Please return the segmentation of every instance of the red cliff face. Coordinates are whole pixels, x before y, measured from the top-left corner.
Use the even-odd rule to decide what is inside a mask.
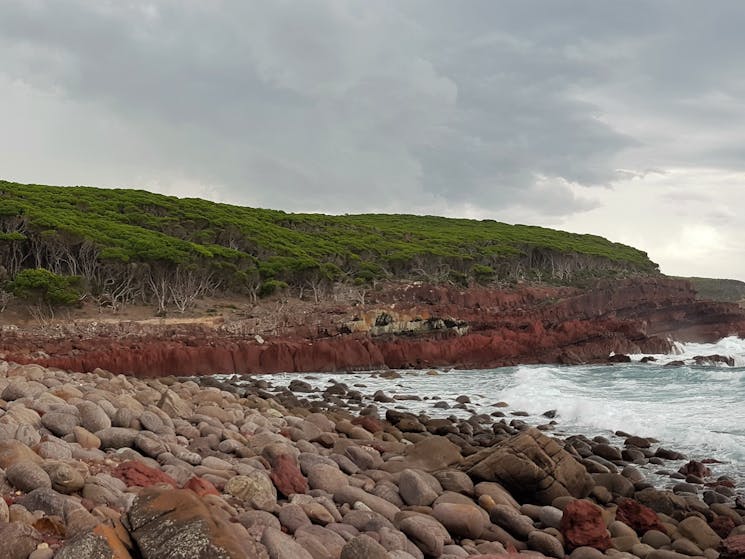
[[[30,362],[79,371],[91,371],[98,367],[115,372],[141,376],[318,371],[340,371],[381,368],[442,367],[484,368],[523,363],[577,363],[607,360],[609,353],[661,353],[671,348],[668,338],[684,341],[714,341],[725,336],[745,333],[745,314],[737,305],[696,301],[688,282],[663,278],[605,282],[586,292],[568,288],[462,289],[416,285],[383,291],[365,311],[395,312],[408,316],[438,317],[469,325],[467,333],[461,336],[449,329],[372,336],[368,331],[309,338],[307,323],[343,324],[338,315],[303,317],[285,335],[259,343],[251,339],[196,329],[152,336],[101,336],[51,340],[19,335],[1,340],[0,346],[7,360]],[[361,309],[351,309],[346,319],[350,319]]]

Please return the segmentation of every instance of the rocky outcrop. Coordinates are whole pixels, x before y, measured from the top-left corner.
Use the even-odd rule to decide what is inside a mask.
[[[745,334],[745,311],[734,304],[697,301],[689,283],[657,276],[612,282],[606,281],[584,291],[569,288],[521,287],[507,291],[483,288],[460,289],[415,285],[392,287],[375,294],[366,307],[341,309],[321,307],[286,318],[287,325],[272,336],[257,337],[236,324],[222,324],[210,329],[193,326],[142,329],[124,324],[102,329],[62,330],[59,336],[8,331],[0,343],[0,357],[21,363],[35,363],[79,371],[103,370],[140,376],[359,370],[381,368],[427,368],[441,366],[486,368],[523,363],[554,363],[573,364],[606,361],[611,353],[665,353],[671,348],[669,338],[684,341],[711,341],[733,334]],[[76,420],[66,416],[58,428],[67,429]],[[312,332],[308,325],[320,325]]]
[[[536,429],[530,429],[492,448],[487,449],[470,457],[464,461],[462,467],[472,478],[500,483],[513,494],[523,499],[534,500],[541,504],[550,505],[556,498],[569,496],[579,498],[587,496],[593,485],[592,479],[585,468],[554,439],[548,437]]]

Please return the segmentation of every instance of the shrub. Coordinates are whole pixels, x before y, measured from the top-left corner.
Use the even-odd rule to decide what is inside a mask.
[[[67,276],[59,275],[45,269],[38,268],[24,270],[18,273],[8,285],[9,290],[17,297],[35,303],[45,303],[51,306],[70,305],[78,301],[81,295],[77,287],[80,281],[79,276]]]
[[[284,289],[288,287],[287,283],[283,281],[275,280],[271,279],[263,282],[259,289],[259,297],[267,297],[274,294],[278,291]]]

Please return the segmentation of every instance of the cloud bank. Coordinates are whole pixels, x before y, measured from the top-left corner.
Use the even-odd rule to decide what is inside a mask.
[[[547,225],[600,234],[646,249],[667,273],[745,277],[745,254],[738,243],[745,221],[736,210],[745,174],[745,84],[740,66],[745,49],[745,3],[718,1],[716,8],[692,1],[476,1],[465,4],[424,0],[394,1],[176,0],[8,0],[0,5],[0,159],[3,178],[27,182],[144,188],[181,196],[200,196],[227,202],[297,211],[432,213]]]

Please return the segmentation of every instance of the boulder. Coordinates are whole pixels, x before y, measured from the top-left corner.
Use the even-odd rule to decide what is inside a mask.
[[[702,549],[706,549],[711,548],[716,549],[721,542],[721,538],[708,525],[702,518],[695,516],[690,516],[681,521],[678,525],[678,530],[682,536],[686,537]]]
[[[176,557],[192,559],[242,559],[253,556],[249,553],[256,551],[254,543],[241,538],[239,533],[232,524],[227,513],[217,507],[209,506],[205,500],[189,490],[169,489],[152,487],[141,490],[126,516],[126,523],[130,533],[144,559],[157,559],[167,557]]]
[[[639,536],[643,536],[648,530],[656,530],[664,534],[666,531],[659,518],[656,512],[650,508],[632,499],[625,498],[619,500],[616,515],[616,519],[622,522],[633,529]]]
[[[476,539],[481,535],[485,528],[487,523],[487,519],[482,508],[468,504],[446,503],[439,503],[434,506],[433,511],[433,516],[447,529],[450,534],[464,538]]]
[[[66,541],[55,555],[55,559],[131,559],[132,543],[129,535],[119,522],[96,525],[92,530],[84,531]]]
[[[429,472],[431,472],[443,469],[451,465],[460,463],[463,459],[459,447],[446,438],[439,436],[430,436],[410,446],[406,447],[405,453],[407,466]]]
[[[545,532],[538,530],[533,530],[528,536],[527,540],[529,549],[539,552],[548,557],[554,557],[558,559],[563,559],[565,555],[564,549],[562,543],[555,537]]]
[[[611,547],[611,539],[606,527],[601,508],[589,501],[580,499],[568,503],[564,509],[561,524],[561,532],[564,538],[567,549],[572,550],[582,547],[591,547],[604,552]]]
[[[69,494],[80,491],[84,486],[84,479],[80,471],[71,465],[65,462],[55,461],[47,461],[43,466],[44,471],[47,473],[50,479],[52,489],[60,493]]]
[[[264,531],[260,542],[265,546],[271,559],[314,559],[313,556],[291,537],[272,527],[267,527]]]
[[[331,465],[323,463],[318,463],[308,467],[308,484],[313,489],[320,489],[332,494],[339,489],[349,484],[349,478],[335,465]]]
[[[737,535],[730,536],[724,540],[722,542],[720,550],[720,559],[745,559],[745,534]]]
[[[436,484],[437,488],[441,489],[438,482],[431,475],[422,473],[411,469],[406,469],[401,472],[399,480],[399,493],[404,502],[409,505],[414,505],[427,506],[432,504],[438,496],[438,491],[432,486]],[[431,480],[424,476],[429,476]]]
[[[9,522],[11,523],[0,524],[0,542],[2,542],[2,555],[3,559],[27,559],[31,553],[35,550],[38,544],[42,542],[42,536],[36,529],[20,522]]]
[[[277,497],[277,492],[275,487],[270,478],[264,473],[257,470],[243,475],[231,477],[225,485],[225,492],[238,498],[246,502],[247,505],[261,509],[266,509],[271,508],[276,505]]]
[[[345,544],[341,551],[340,559],[388,559],[388,554],[385,548],[379,543],[367,535],[363,534],[353,538]]]
[[[80,417],[80,426],[92,433],[111,427],[111,421],[109,417],[101,407],[96,402],[85,401],[77,404]]]
[[[429,516],[422,514],[409,512],[397,514],[396,523],[396,527],[404,533],[426,556],[439,557],[443,552],[443,547],[452,541],[445,527],[435,519]]]
[[[297,493],[303,494],[307,492],[308,488],[308,483],[306,479],[302,474],[295,458],[288,454],[281,454],[273,458],[270,477],[279,492],[288,497]]]
[[[14,440],[0,440],[0,469],[7,469],[14,463],[25,460],[37,463],[42,461],[41,457],[26,445],[21,442]]]
[[[141,462],[132,460],[121,463],[112,471],[112,475],[121,480],[128,486],[132,486],[147,487],[158,484],[164,484],[169,485],[175,488],[179,485],[173,478],[162,471],[148,466]]]
[[[497,504],[490,510],[489,514],[491,521],[506,530],[512,535],[518,539],[525,540],[528,536],[535,528],[531,519],[510,506],[502,504]]]
[[[52,484],[49,475],[45,472],[41,466],[31,461],[24,460],[15,463],[5,470],[5,478],[17,489],[24,492],[29,492],[41,487],[51,488]]]
[[[558,497],[569,496],[580,498],[588,495],[593,486],[593,482],[586,469],[554,439],[548,437],[536,429],[531,428],[496,445],[467,458],[461,467],[473,478],[482,480],[499,482],[519,500],[549,505]]]

